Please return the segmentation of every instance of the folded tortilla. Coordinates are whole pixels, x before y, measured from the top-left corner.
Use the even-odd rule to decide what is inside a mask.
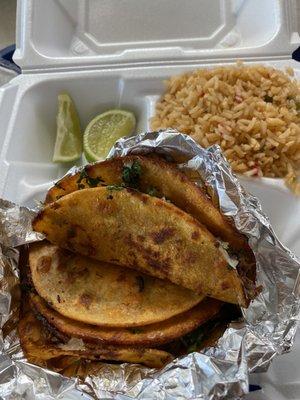
[[[86,323],[104,326],[126,327],[150,324],[168,319],[191,308],[202,300],[204,296],[196,293],[167,281],[151,277],[133,270],[75,254],[44,241],[30,245],[29,253],[29,263],[32,281],[36,291],[57,311],[61,314],[72,319]]]
[[[55,336],[48,330],[43,325],[30,311],[21,318],[18,326],[18,330],[21,346],[29,362],[35,363],[43,366],[43,362],[63,356],[70,356],[93,360],[99,360],[138,363],[155,368],[160,368],[164,365],[172,360],[172,355],[164,351],[155,349],[107,345],[103,346],[99,345],[94,345],[88,346],[84,344],[82,340],[73,338],[67,343],[59,342]]]
[[[206,226],[214,235],[229,243],[232,249],[238,251],[242,249],[249,251],[249,247],[246,238],[238,232],[228,219],[227,220],[212,203],[203,190],[197,186],[182,172],[173,164],[164,161],[161,157],[155,156],[147,156],[131,155],[126,157],[112,159],[86,166],[83,171],[73,174],[68,175],[55,184],[48,192],[46,198],[46,204],[53,202],[66,195],[77,190],[98,186],[111,185],[127,185],[135,188],[144,193],[150,193],[157,197],[164,197],[168,199],[177,206],[193,216]],[[134,166],[138,167],[136,172]]]
[[[73,192],[50,204],[40,211],[33,222],[33,230],[44,233],[49,241],[59,246],[84,255],[103,261],[113,263],[138,270],[155,277],[165,279],[201,294],[221,300],[246,306],[248,304],[241,280],[236,270],[228,264],[219,243],[209,231],[199,221],[167,201],[125,188],[98,187]]]
[[[86,342],[97,343],[106,343],[114,345],[136,346],[149,347],[156,347],[174,340],[185,335],[214,317],[219,313],[223,303],[217,300],[208,298],[190,310],[164,321],[149,325],[130,328],[118,328],[100,327],[79,322],[63,316],[53,309],[38,295],[31,294],[30,301],[34,312],[48,324],[52,327],[53,332],[57,331],[59,335],[63,334],[66,340],[71,337],[80,338]]]

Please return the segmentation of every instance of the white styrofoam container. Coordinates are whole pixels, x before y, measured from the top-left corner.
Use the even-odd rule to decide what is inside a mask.
[[[76,102],[83,128],[92,117],[110,108],[119,107],[132,110],[138,118],[137,133],[149,129],[149,118],[153,115],[155,103],[164,90],[163,81],[171,75],[201,67],[232,64],[238,58],[250,63],[260,62],[280,68],[292,66],[300,80],[300,65],[291,59],[291,53],[300,43],[300,17],[297,13],[297,0],[47,0],[19,0],[17,14],[17,49],[13,58],[22,68],[22,74],[0,89],[0,196],[25,205],[33,205],[35,199],[42,199],[46,189],[69,169],[69,165],[59,165],[51,163],[56,131],[57,95],[63,91],[69,92]],[[243,184],[250,191],[259,197],[280,239],[300,257],[300,201],[287,190],[280,179],[243,179]],[[267,374],[253,375],[250,379],[263,387],[263,391],[250,395],[249,399],[300,399],[300,339],[291,354],[278,357]]]

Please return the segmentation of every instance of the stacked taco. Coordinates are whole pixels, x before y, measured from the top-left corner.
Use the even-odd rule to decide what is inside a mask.
[[[150,367],[160,368],[175,357],[186,352],[198,350],[212,338],[217,339],[230,319],[236,317],[237,306],[247,307],[256,293],[255,282],[255,261],[246,239],[219,210],[203,187],[199,187],[173,164],[155,155],[133,155],[88,165],[78,173],[67,175],[48,191],[44,206],[33,221],[33,230],[45,234],[46,240],[30,245],[27,266],[23,268],[26,285],[23,294],[25,298],[19,329],[23,349],[29,361],[48,366],[49,360],[59,370],[74,371],[69,365],[81,366],[88,359],[93,363],[100,361],[140,363]]]

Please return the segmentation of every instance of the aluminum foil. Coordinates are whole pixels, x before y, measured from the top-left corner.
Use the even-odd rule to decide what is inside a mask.
[[[131,154],[143,154],[155,152],[171,158],[184,170],[188,169],[197,172],[196,184],[203,185],[204,182],[217,200],[223,213],[232,218],[238,230],[246,234],[257,261],[257,284],[264,288],[257,298],[243,311],[244,321],[232,322],[215,347],[208,348],[199,353],[193,353],[177,359],[159,371],[135,365],[125,364],[120,365],[100,363],[97,375],[87,377],[84,381],[69,379],[48,370],[29,364],[26,360],[21,350],[16,329],[19,305],[18,270],[17,266],[19,245],[41,239],[43,237],[31,231],[31,221],[35,211],[0,199],[0,271],[1,275],[0,296],[1,349],[0,360],[0,393],[2,399],[57,399],[112,398],[120,400],[131,399],[217,399],[226,398],[238,399],[248,392],[248,372],[266,371],[274,356],[289,351],[292,345],[297,325],[299,313],[299,262],[294,255],[278,241],[257,199],[244,191],[239,182],[232,173],[218,146],[203,149],[190,138],[173,130],[144,133],[136,136],[119,140],[109,154],[109,158]]]

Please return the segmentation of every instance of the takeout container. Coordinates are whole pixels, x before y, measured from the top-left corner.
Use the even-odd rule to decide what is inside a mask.
[[[201,67],[209,67],[233,64],[237,58],[250,63],[262,63],[279,68],[292,67],[300,79],[300,65],[290,59],[292,52],[300,43],[296,0],[234,0],[160,0],[123,0],[72,0],[22,0],[18,3],[17,20],[17,49],[14,56],[15,62],[21,66],[23,73],[0,89],[0,197],[28,206],[33,206],[36,200],[42,200],[46,189],[69,169],[70,165],[58,165],[51,162],[55,139],[57,102],[57,95],[63,91],[69,92],[75,101],[84,129],[92,117],[107,109],[117,107],[126,108],[134,112],[138,121],[137,132],[148,131],[149,119],[154,112],[155,103],[164,90],[163,80],[171,75]],[[245,187],[259,197],[280,239],[292,250],[300,256],[300,199],[293,196],[279,179],[241,179]],[[291,365],[278,372],[275,368],[260,383],[267,393],[284,390],[300,395],[300,370]],[[294,352],[300,351],[299,345]]]

